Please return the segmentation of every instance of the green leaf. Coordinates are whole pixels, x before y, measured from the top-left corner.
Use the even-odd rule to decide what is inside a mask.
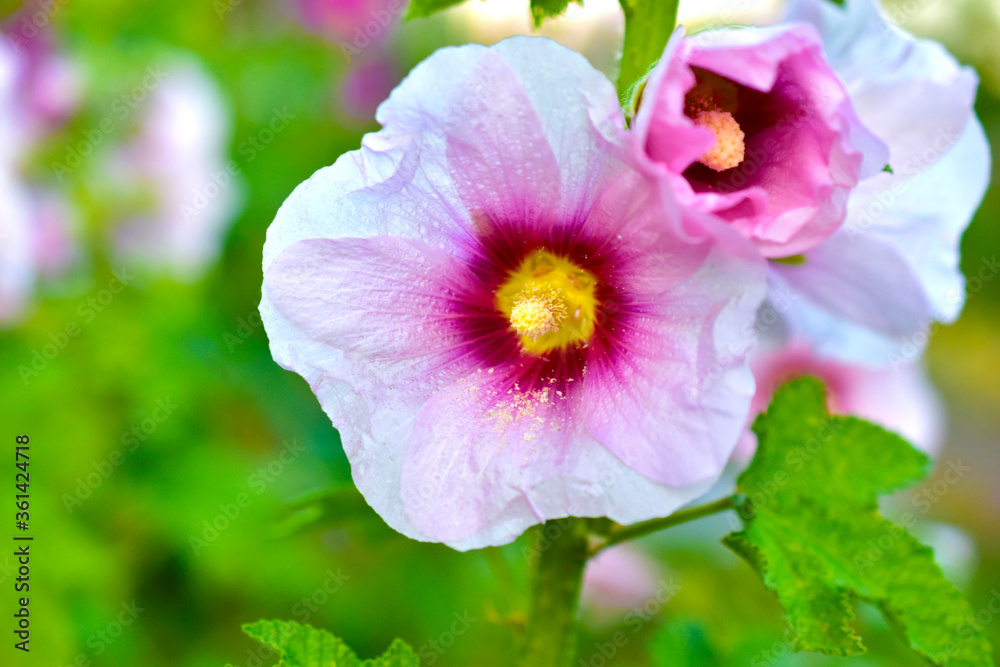
[[[943,577],[930,549],[920,544],[901,527],[880,517],[877,507],[878,496],[907,487],[925,476],[930,461],[898,436],[857,418],[829,416],[821,383],[812,378],[804,378],[785,384],[753,426],[759,442],[757,455],[738,481],[740,495],[737,505],[745,530],[727,536],[725,543],[759,572],[766,587],[777,593],[798,648],[849,657],[865,650],[852,625],[856,597],[876,605],[909,646],[935,666],[971,667],[993,665],[992,650],[963,595]]]
[[[641,80],[660,57],[676,25],[677,8],[680,0],[619,0],[625,15],[625,34],[618,86],[619,95],[625,100],[630,89]]]
[[[563,13],[569,5],[571,1],[579,5],[583,6],[583,0],[531,0],[531,10],[536,29],[541,24],[544,19],[557,16]]]
[[[23,0],[0,0],[0,18],[5,18],[15,12],[21,5]]]
[[[380,658],[362,660],[342,641],[326,631],[288,621],[262,621],[242,626],[246,634],[277,650],[282,658],[277,667],[419,667],[419,659],[410,647],[400,640],[395,640]]]
[[[411,0],[406,15],[406,20],[417,18],[427,17],[442,10],[447,9],[464,1],[465,0]]]

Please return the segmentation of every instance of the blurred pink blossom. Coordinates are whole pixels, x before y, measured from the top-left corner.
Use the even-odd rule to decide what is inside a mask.
[[[796,340],[778,349],[761,349],[750,361],[757,384],[756,393],[752,402],[750,422],[767,408],[775,390],[783,383],[795,377],[807,375],[821,379],[826,385],[828,407],[831,413],[858,416],[899,434],[926,453],[935,454],[939,449],[944,433],[944,411],[940,400],[920,362],[893,367],[870,368],[821,357],[804,340]],[[756,437],[749,430],[737,448],[735,459],[741,462],[749,460],[756,446]]]
[[[67,268],[77,254],[72,226],[73,213],[64,196],[39,184],[28,182],[23,169],[36,143],[67,118],[77,103],[80,88],[79,77],[68,59],[55,51],[52,34],[39,30],[31,40],[18,39],[5,31],[0,36],[0,324],[13,324],[23,316],[38,277],[54,278]]]
[[[379,104],[387,98],[394,87],[399,83],[401,76],[393,58],[388,55],[378,55],[373,58],[359,61],[349,68],[340,88],[339,100],[342,111],[352,117],[368,121],[372,119]]]
[[[614,611],[639,606],[655,595],[659,584],[661,573],[656,563],[639,547],[631,544],[622,544],[602,551],[588,562],[585,570],[581,595],[581,602],[584,607],[596,612],[605,611]]]

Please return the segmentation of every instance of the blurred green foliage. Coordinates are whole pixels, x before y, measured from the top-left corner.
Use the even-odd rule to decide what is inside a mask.
[[[338,437],[304,381],[273,363],[256,313],[261,281],[261,246],[276,209],[297,184],[359,143],[362,132],[376,127],[345,116],[335,93],[348,67],[339,47],[291,22],[278,0],[139,2],[132,0],[70,0],[51,16],[66,50],[84,65],[89,87],[81,111],[46,142],[29,169],[40,180],[55,181],[51,165],[104,119],[113,100],[141,80],[144,70],[179,51],[196,53],[221,86],[234,113],[233,152],[249,195],[217,265],[196,284],[180,284],[152,273],[139,273],[124,291],[90,317],[86,301],[108,285],[115,269],[106,241],[118,202],[104,190],[100,159],[88,159],[69,179],[74,199],[82,207],[91,260],[66,281],[42,287],[36,311],[18,328],[0,333],[0,411],[12,487],[14,433],[32,436],[32,640],[30,656],[0,647],[3,665],[201,667],[269,665],[239,626],[261,618],[283,618],[325,628],[345,640],[359,655],[378,655],[398,636],[412,646],[426,665],[510,665],[525,597],[523,543],[467,554],[404,539],[388,529],[354,492]],[[733,526],[722,516],[651,538],[645,544],[683,586],[668,605],[627,610],[611,626],[591,622],[580,638],[580,665],[650,665],[650,645],[667,622],[695,618],[701,650],[728,665],[920,665],[874,610],[862,607],[859,619],[870,653],[842,661],[793,652],[784,634],[781,608],[745,565],[718,543]],[[943,458],[963,457],[975,471],[936,503],[928,518],[958,523],[970,530],[980,550],[980,565],[969,588],[974,610],[984,610],[1000,586],[1000,528],[996,450],[1000,404],[1000,280],[992,279],[973,294],[961,322],[938,333],[931,351],[932,369],[952,408],[952,437]],[[445,15],[403,25],[393,42],[403,72],[439,46],[465,40]],[[963,266],[970,276],[1000,251],[1000,189],[994,187],[963,243]],[[250,161],[235,149],[267,123],[275,108],[287,108],[297,119]],[[0,553],[0,618],[10,619],[14,606],[12,549]],[[995,147],[1000,145],[1000,99],[984,88],[977,105]],[[81,328],[52,359],[40,356],[38,375],[19,374],[73,322]],[[343,489],[344,505],[289,504],[330,487]],[[126,121],[107,139],[110,146],[135,131]],[[1000,645],[1000,623],[991,616],[985,632]],[[475,620],[453,634],[456,613]],[[958,31],[949,36],[952,49],[966,37]],[[607,646],[616,631],[628,641]]]

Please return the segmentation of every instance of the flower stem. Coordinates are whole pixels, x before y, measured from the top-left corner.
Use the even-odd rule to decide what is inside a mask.
[[[622,542],[634,539],[683,523],[714,514],[734,507],[735,496],[728,496],[712,503],[678,512],[663,518],[654,519],[626,526],[619,526],[611,530],[607,535],[607,541],[600,546],[596,551]]]
[[[540,527],[535,547],[528,616],[527,636],[521,663],[522,667],[569,667],[574,661],[576,650],[576,612],[584,568],[589,554],[589,523],[587,519],[569,518],[548,522]]]

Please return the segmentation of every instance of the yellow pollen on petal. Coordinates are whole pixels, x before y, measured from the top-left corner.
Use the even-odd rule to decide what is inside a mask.
[[[495,294],[495,306],[507,318],[513,331],[519,335],[522,349],[526,354],[541,355],[552,350],[587,341],[594,331],[595,312],[598,304],[594,294],[596,281],[592,275],[569,260],[543,249],[538,249],[529,255],[517,269],[511,272]]]
[[[733,168],[741,164],[745,155],[745,135],[733,115],[726,111],[715,109],[699,112],[693,119],[694,123],[713,132],[716,138],[715,145],[699,159],[702,164],[718,172]]]

